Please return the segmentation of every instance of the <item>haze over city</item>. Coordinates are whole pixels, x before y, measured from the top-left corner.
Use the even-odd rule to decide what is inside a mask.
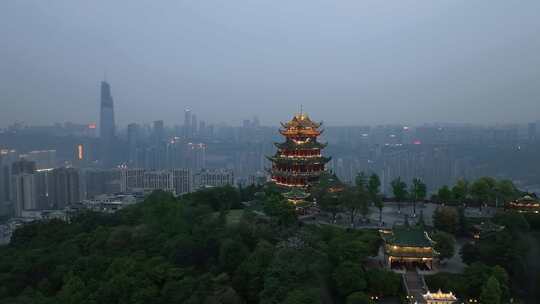
[[[182,123],[183,109],[188,106],[212,122],[225,122],[239,125],[244,118],[258,115],[264,125],[274,125],[285,120],[303,104],[307,112],[331,125],[350,125],[392,123],[421,124],[427,122],[503,123],[536,121],[540,113],[540,22],[538,1],[317,1],[228,1],[219,3],[212,1],[3,1],[0,10],[0,34],[4,42],[0,51],[0,126],[4,127],[17,121],[33,125],[70,121],[84,123],[97,122],[99,117],[99,83],[105,77],[111,85],[115,103],[117,123],[124,126],[131,122],[150,122],[161,118],[170,125]]]
[[[390,0],[228,0],[128,0],[2,0],[0,6],[0,266],[0,303],[65,304],[464,304],[539,304],[540,288],[540,1]]]

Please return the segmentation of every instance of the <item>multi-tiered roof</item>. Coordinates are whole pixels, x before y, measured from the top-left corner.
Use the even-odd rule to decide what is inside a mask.
[[[512,210],[525,213],[540,213],[540,200],[537,198],[530,195],[525,195],[525,196],[514,201],[510,202],[505,205],[506,209]]]
[[[277,150],[276,154],[268,159],[272,162],[272,167],[270,171],[272,179],[276,184],[288,187],[293,187],[306,188],[312,183],[316,181],[325,170],[325,164],[331,159],[321,155],[321,150],[327,146],[317,141],[317,137],[323,132],[320,129],[322,123],[317,123],[311,120],[308,115],[301,113],[294,116],[291,121],[281,124],[280,133],[287,139],[282,143],[275,143]]]

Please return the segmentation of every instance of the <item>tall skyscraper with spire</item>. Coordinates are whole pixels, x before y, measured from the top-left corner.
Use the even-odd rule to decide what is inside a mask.
[[[115,124],[114,107],[113,99],[111,93],[111,89],[109,83],[105,81],[101,81],[100,118],[100,125],[101,161],[104,166],[111,166],[114,158],[113,154],[114,154]]]
[[[115,128],[114,107],[113,98],[112,98],[110,85],[105,81],[101,81],[101,100],[100,123],[100,138],[103,140],[112,140],[115,136]]]

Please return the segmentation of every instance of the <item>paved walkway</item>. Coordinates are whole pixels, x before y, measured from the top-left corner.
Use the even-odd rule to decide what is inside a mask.
[[[411,297],[410,302],[413,303],[425,303],[424,298],[423,300],[422,294],[426,293],[427,288],[424,283],[422,276],[416,271],[407,271],[403,276],[404,283],[406,286],[407,292],[409,297]]]

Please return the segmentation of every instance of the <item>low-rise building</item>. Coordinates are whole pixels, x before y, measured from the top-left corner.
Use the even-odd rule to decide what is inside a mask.
[[[403,268],[408,266],[417,267],[423,270],[433,270],[434,265],[438,262],[439,253],[434,248],[435,243],[430,237],[427,231],[425,231],[423,226],[414,226],[406,224],[402,225],[396,225],[390,230],[380,230],[381,237],[384,241],[384,251],[386,263],[388,268]]]

